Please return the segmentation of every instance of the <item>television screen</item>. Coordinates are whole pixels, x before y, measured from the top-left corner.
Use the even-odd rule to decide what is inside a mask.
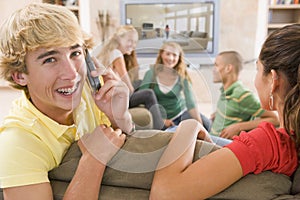
[[[139,40],[137,46],[137,54],[156,54],[163,43],[167,41],[172,41],[180,44],[186,55],[193,55],[199,57],[216,56],[218,49],[218,28],[219,4],[218,0],[180,0],[182,1],[174,0],[171,1],[167,0],[146,0],[121,0],[121,24],[132,24],[136,29],[139,36]]]

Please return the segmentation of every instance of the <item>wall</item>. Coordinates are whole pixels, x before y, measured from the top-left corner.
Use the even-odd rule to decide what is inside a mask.
[[[89,12],[90,16],[90,20],[89,18],[90,24],[90,33],[94,36],[96,44],[97,43],[101,43],[101,35],[97,26],[96,22],[98,18],[98,11],[102,11],[109,12],[111,19],[110,34],[112,33],[117,26],[119,26],[120,22],[120,0],[80,0],[83,1],[89,1],[89,9],[87,12],[87,9],[84,13]]]
[[[220,35],[219,50],[221,51],[229,49],[234,49],[240,52],[246,60],[250,60],[256,58],[262,42],[267,34],[266,24],[267,24],[267,0],[246,0],[242,1],[238,0],[221,0],[220,19]]]
[[[21,91],[9,88],[10,87],[0,87],[0,125],[3,119],[7,114],[11,106],[12,101],[17,98],[21,95]]]
[[[33,2],[41,2],[41,0],[1,0],[0,3],[0,24],[2,24],[4,20],[5,19],[14,11],[23,7],[27,4]]]

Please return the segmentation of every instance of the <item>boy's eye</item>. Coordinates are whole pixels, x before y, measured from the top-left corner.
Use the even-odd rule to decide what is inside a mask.
[[[70,55],[73,57],[75,57],[81,55],[83,53],[80,51],[75,51]]]
[[[42,62],[44,63],[42,64],[49,63],[55,62],[55,58],[51,57],[46,59]]]

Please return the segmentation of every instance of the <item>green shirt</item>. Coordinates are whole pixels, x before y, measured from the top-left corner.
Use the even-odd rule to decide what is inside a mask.
[[[223,86],[221,89],[221,95],[217,103],[217,109],[211,130],[211,134],[219,136],[221,131],[228,126],[235,123],[252,120],[256,117],[261,116],[264,112],[260,105],[260,102],[252,92],[244,87],[240,81],[233,83],[225,92]]]
[[[143,89],[152,88],[154,91],[156,95],[158,102],[163,108],[166,111],[161,113],[164,118],[166,113],[168,119],[173,119],[181,113],[186,110],[189,110],[196,107],[194,96],[193,95],[191,83],[186,79],[183,79],[180,77],[172,89],[172,90],[167,93],[163,93],[159,88],[156,81],[156,77],[154,75],[154,70],[152,66],[146,73],[139,89]]]

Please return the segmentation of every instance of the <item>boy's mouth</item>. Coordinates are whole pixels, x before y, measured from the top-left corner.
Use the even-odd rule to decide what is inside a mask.
[[[57,89],[57,92],[64,95],[71,95],[77,90],[79,83],[78,81],[73,87],[61,88]]]

